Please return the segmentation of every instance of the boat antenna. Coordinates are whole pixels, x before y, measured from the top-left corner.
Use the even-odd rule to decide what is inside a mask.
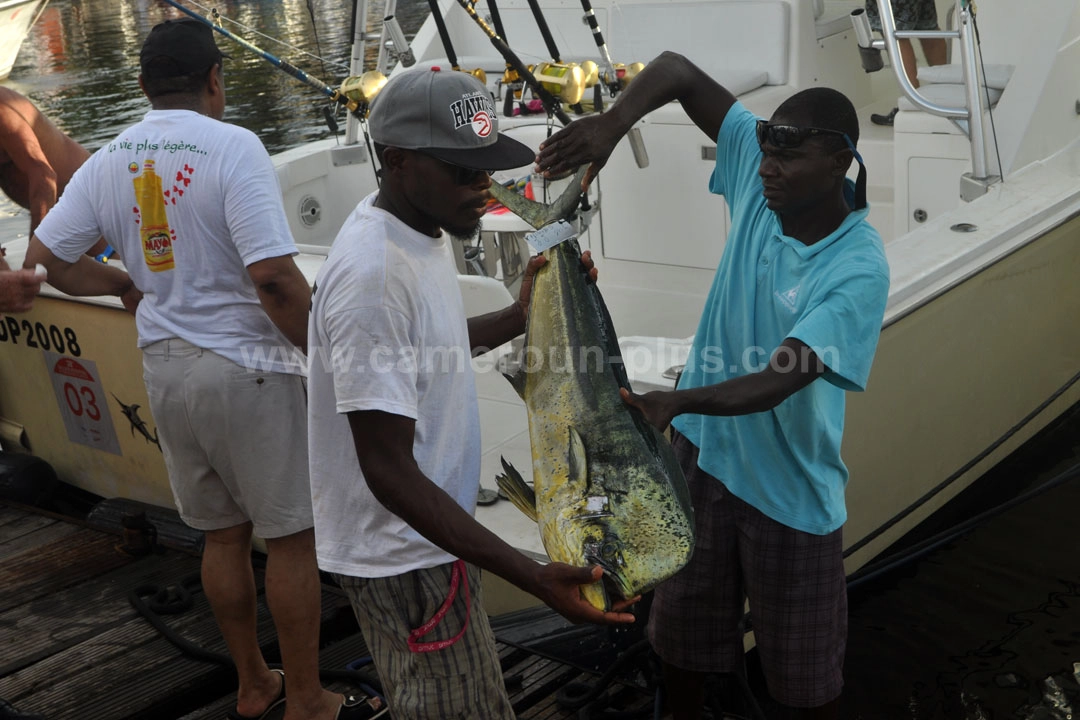
[[[317,90],[329,97],[331,101],[336,102],[344,106],[352,113],[362,115],[367,105],[349,98],[338,89],[328,85],[321,80],[308,74],[290,63],[277,57],[236,35],[221,26],[219,21],[220,17],[216,10],[212,10],[214,21],[185,7],[174,0],[163,0],[168,4],[195,19],[203,23],[266,60],[283,72]]]
[[[511,65],[541,101],[548,114],[554,116],[565,126],[571,122],[570,118],[548,90],[543,87],[515,53],[487,22],[478,15],[470,0],[458,0],[459,4],[490,38],[493,45],[509,65]]]

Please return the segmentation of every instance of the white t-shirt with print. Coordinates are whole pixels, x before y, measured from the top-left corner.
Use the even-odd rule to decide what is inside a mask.
[[[265,148],[252,132],[188,110],[152,110],[138,123],[96,152],[75,174],[57,204],[34,233],[60,259],[74,263],[101,235],[117,250],[136,287],[145,294],[136,315],[140,348],[174,336],[215,352],[243,366],[300,375],[303,366],[291,361],[296,351],[262,309],[246,267],[258,261],[297,253],[285,216],[275,170]]]
[[[466,319],[451,250],[444,237],[435,239],[417,232],[390,214],[373,206],[374,194],[362,201],[345,223],[316,279],[309,329],[309,458],[319,566],[322,570],[359,577],[385,577],[443,564],[454,559],[385,508],[371,493],[361,473],[347,417],[349,411],[379,410],[415,420],[414,456],[421,471],[468,512],[474,513],[479,485],[480,459],[479,413],[472,368]]]

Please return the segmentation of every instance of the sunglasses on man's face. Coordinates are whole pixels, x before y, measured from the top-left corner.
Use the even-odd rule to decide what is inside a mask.
[[[846,133],[837,130],[779,124],[771,124],[766,120],[757,120],[756,129],[758,145],[764,146],[767,142],[771,146],[781,149],[793,149],[799,147],[808,139],[812,137],[826,135],[833,135],[842,137],[850,149],[854,149],[854,145]]]
[[[474,184],[485,175],[490,176],[494,174],[495,170],[480,170],[467,168],[447,162],[427,153],[419,152],[423,155],[439,162],[451,171],[453,183],[458,186],[469,186]]]

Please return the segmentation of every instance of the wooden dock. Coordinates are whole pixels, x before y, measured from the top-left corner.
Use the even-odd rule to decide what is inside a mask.
[[[198,574],[198,557],[172,549],[135,558],[119,549],[120,537],[77,522],[22,507],[0,504],[0,695],[22,713],[39,715],[46,720],[220,720],[235,703],[235,677],[232,668],[189,656],[176,647],[133,608],[128,596],[139,587],[179,588]],[[555,693],[572,682],[595,683],[597,673],[533,652],[513,640],[499,643],[504,675],[519,718],[553,719],[578,717],[577,710],[561,707]],[[321,665],[325,669],[343,670],[351,662],[368,654],[347,602],[335,587],[324,585]],[[182,612],[161,616],[171,630],[197,646],[217,654],[226,651],[204,595],[196,588]],[[635,685],[617,683],[607,690],[616,707],[629,710],[651,707],[652,698]],[[260,590],[259,635],[269,661],[277,660],[273,626]],[[511,618],[492,618],[499,639],[501,626],[514,638],[513,628],[522,625]],[[330,686],[345,693],[361,690],[348,680],[334,680]],[[542,621],[542,614],[528,624],[562,624],[557,615]]]

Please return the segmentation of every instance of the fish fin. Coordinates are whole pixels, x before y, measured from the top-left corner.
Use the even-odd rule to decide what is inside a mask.
[[[497,485],[513,504],[534,522],[538,522],[535,491],[527,485],[519,472],[504,458],[500,458],[505,474],[497,475],[496,480]]]
[[[498,183],[492,183],[490,192],[497,200],[537,230],[551,223],[569,217],[577,207],[581,193],[581,183],[588,166],[583,164],[577,171],[559,197],[550,204],[545,204],[528,199],[514,191],[504,187]]]
[[[601,580],[591,584],[581,586],[581,592],[584,598],[595,608],[603,612],[607,612],[611,607],[611,602],[604,586],[604,580],[602,577]]]
[[[585,445],[579,433],[572,427],[568,427],[568,481],[575,489],[577,493],[584,495],[587,484],[587,474],[588,466]]]
[[[521,399],[525,401],[526,378],[526,374],[523,367],[519,367],[513,374],[503,373],[503,375],[510,383]]]

